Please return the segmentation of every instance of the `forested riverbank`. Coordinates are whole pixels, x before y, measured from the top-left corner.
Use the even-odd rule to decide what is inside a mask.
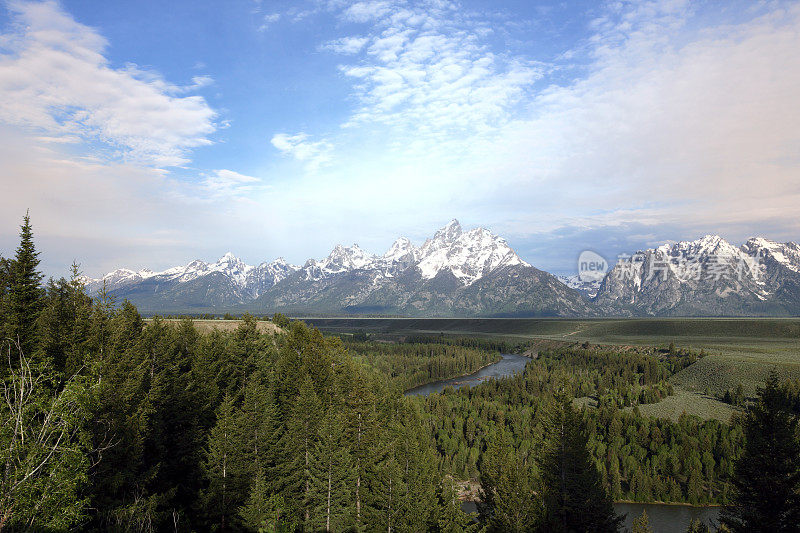
[[[70,279],[43,281],[27,216],[14,259],[0,259],[0,323],[4,361],[0,371],[4,401],[0,402],[0,530],[65,531],[463,531],[485,527],[488,531],[617,531],[613,499],[733,504],[731,513],[746,509],[738,501],[764,469],[748,470],[750,464],[789,469],[770,496],[791,494],[800,475],[796,436],[799,386],[772,379],[743,417],[728,424],[686,416],[675,422],[641,416],[636,407],[671,395],[669,377],[701,356],[685,350],[620,351],[586,344],[542,350],[518,376],[422,398],[404,397],[407,385],[468,372],[496,359],[509,345],[480,339],[411,336],[394,343],[327,337],[301,322],[275,316],[275,328],[263,329],[248,315],[234,329],[201,331],[190,321],[144,320],[131,303],[114,301],[103,291],[94,299],[86,295],[77,264]],[[471,479],[480,483],[479,522],[462,511],[453,479]],[[790,505],[775,512],[784,522],[800,511]]]

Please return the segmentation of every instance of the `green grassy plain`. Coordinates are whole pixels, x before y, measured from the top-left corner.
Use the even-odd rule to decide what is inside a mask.
[[[658,418],[668,418],[676,422],[682,413],[706,419],[716,419],[722,422],[728,422],[733,414],[739,411],[735,407],[708,396],[687,391],[681,388],[676,387],[673,395],[665,398],[658,403],[638,405],[638,409],[642,415]],[[632,410],[629,406],[626,410]]]

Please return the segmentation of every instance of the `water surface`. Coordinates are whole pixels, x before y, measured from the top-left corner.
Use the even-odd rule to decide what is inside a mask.
[[[525,356],[514,354],[502,354],[502,359],[481,369],[474,373],[464,376],[433,382],[410,389],[404,394],[407,396],[415,396],[419,395],[426,396],[430,394],[440,392],[445,388],[450,386],[456,389],[464,387],[471,387],[490,379],[498,379],[514,375],[522,371],[531,359]]]
[[[618,515],[627,514],[620,531],[631,531],[633,520],[641,515],[644,509],[647,513],[650,527],[654,533],[685,533],[692,519],[698,519],[709,526],[718,526],[720,509],[716,507],[696,507],[681,505],[674,505],[639,503],[615,503],[614,508]],[[462,508],[466,513],[477,512],[476,503],[471,501],[462,502]]]
[[[708,526],[716,526],[719,522],[720,507],[695,507],[683,505],[674,505],[639,503],[615,503],[614,506],[618,516],[627,513],[623,527],[623,531],[631,529],[633,520],[641,515],[643,510],[647,513],[650,527],[656,533],[685,533],[691,520],[700,520]]]

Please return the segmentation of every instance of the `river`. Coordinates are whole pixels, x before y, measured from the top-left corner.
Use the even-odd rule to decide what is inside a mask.
[[[633,520],[646,510],[649,518],[649,523],[654,533],[684,533],[692,519],[699,519],[708,525],[718,524],[719,508],[709,507],[694,507],[682,505],[648,504],[642,503],[615,503],[615,509],[618,514],[628,514],[623,524],[623,531],[631,529]],[[450,386],[456,389],[464,387],[471,387],[490,379],[498,379],[514,375],[524,370],[525,366],[531,359],[522,355],[512,354],[502,354],[502,359],[481,369],[473,374],[434,382],[416,387],[405,392],[406,396],[427,395],[440,392],[445,388]],[[465,511],[472,512],[476,510],[475,502],[464,502],[463,506]]]
[[[694,507],[686,505],[671,505],[652,503],[615,503],[614,507],[618,515],[627,514],[623,531],[631,529],[633,520],[641,515],[644,509],[647,513],[650,527],[656,533],[685,533],[692,519],[699,520],[709,526],[718,525],[720,511],[720,507]]]
[[[684,505],[672,505],[652,503],[615,503],[614,508],[618,515],[628,514],[622,524],[621,531],[631,531],[633,520],[641,515],[643,510],[647,512],[649,524],[654,533],[685,533],[692,519],[698,519],[709,526],[718,526],[720,509],[716,507],[695,507]],[[467,501],[462,503],[462,509],[468,513],[478,511],[475,502]]]
[[[511,376],[520,372],[524,369],[526,364],[532,360],[528,357],[516,354],[502,354],[502,359],[483,368],[472,374],[464,376],[438,381],[412,388],[405,392],[405,396],[426,396],[433,393],[437,393],[450,386],[456,389],[464,387],[471,387],[490,379],[496,379]]]

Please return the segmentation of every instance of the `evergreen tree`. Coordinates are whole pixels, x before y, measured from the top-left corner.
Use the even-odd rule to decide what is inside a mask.
[[[653,533],[653,529],[649,526],[649,519],[647,515],[646,510],[643,510],[641,515],[633,520],[632,528],[631,533]]]
[[[282,496],[278,495],[270,495],[268,491],[266,477],[260,470],[255,477],[246,504],[239,509],[239,516],[242,523],[247,530],[262,533],[289,533],[295,530],[295,524],[290,521],[291,513]]]
[[[351,501],[349,491],[352,487],[351,479],[353,476],[352,459],[345,445],[344,432],[341,414],[329,407],[319,426],[318,437],[313,450],[310,471],[312,480],[311,498],[314,503],[312,526],[314,530],[335,531],[343,530],[354,521],[348,505]]]
[[[723,510],[722,521],[732,532],[791,532],[800,531],[800,447],[798,443],[798,416],[790,409],[789,400],[779,384],[777,374],[774,370],[770,375],[764,388],[759,389],[757,401],[748,409],[745,425],[745,435],[746,441],[743,453],[736,463],[732,504]]]
[[[310,376],[306,376],[300,387],[298,396],[292,408],[282,440],[282,469],[278,472],[286,492],[299,506],[302,514],[301,519],[302,523],[306,525],[310,524],[312,508],[311,493],[311,460],[322,410],[321,403],[314,389],[314,383]]]
[[[276,468],[279,457],[279,443],[282,432],[280,414],[279,410],[276,404],[271,386],[262,372],[256,371],[248,380],[244,394],[244,398],[237,421],[238,438],[242,448],[239,452],[243,457],[243,464],[247,467],[246,475],[251,478],[259,471],[266,476],[268,487],[275,491],[278,487],[274,482],[270,483],[270,477],[276,475]]]
[[[455,484],[452,478],[447,477],[440,484],[438,494],[438,515],[437,519],[438,531],[442,533],[457,533],[477,531],[479,526],[474,520],[475,514],[468,514],[463,511],[456,489]]]
[[[365,483],[364,475],[375,451],[375,444],[378,438],[378,423],[375,411],[375,395],[357,367],[352,364],[343,364],[340,383],[344,407],[344,422],[347,444],[352,458],[353,466],[352,486],[349,492],[352,497],[354,510],[353,517],[353,522],[358,529],[362,523],[362,510],[364,498]]]
[[[583,420],[580,413],[574,409],[569,401],[564,399],[558,401],[552,412],[548,425],[547,432],[551,440],[546,450],[542,466],[545,513],[543,525],[545,531],[560,532],[582,531],[589,532],[603,532],[618,531],[621,518],[615,515],[612,501],[603,486],[598,470],[587,449],[588,438]]]
[[[41,310],[43,291],[41,287],[42,275],[37,269],[40,261],[33,240],[33,233],[29,216],[26,212],[20,232],[20,243],[16,250],[8,294],[8,306],[6,320],[5,336],[19,343],[22,353],[29,357],[33,354],[36,344],[36,323]]]
[[[203,494],[204,511],[207,517],[211,529],[217,531],[226,531],[230,529],[237,508],[230,503],[236,493],[234,489],[237,481],[232,474],[236,469],[235,460],[237,449],[235,420],[236,416],[234,402],[230,396],[226,396],[218,411],[217,422],[210,432],[203,468],[208,484],[207,488]]]
[[[710,528],[704,523],[698,519],[692,519],[687,529],[687,533],[710,533]],[[717,531],[724,532],[728,529],[723,526]]]
[[[481,496],[478,507],[482,522],[486,524],[491,531],[506,531],[521,532],[533,530],[541,519],[542,509],[541,493],[532,458],[526,457],[515,448],[510,436],[504,428],[500,428],[488,445],[480,466]]]

